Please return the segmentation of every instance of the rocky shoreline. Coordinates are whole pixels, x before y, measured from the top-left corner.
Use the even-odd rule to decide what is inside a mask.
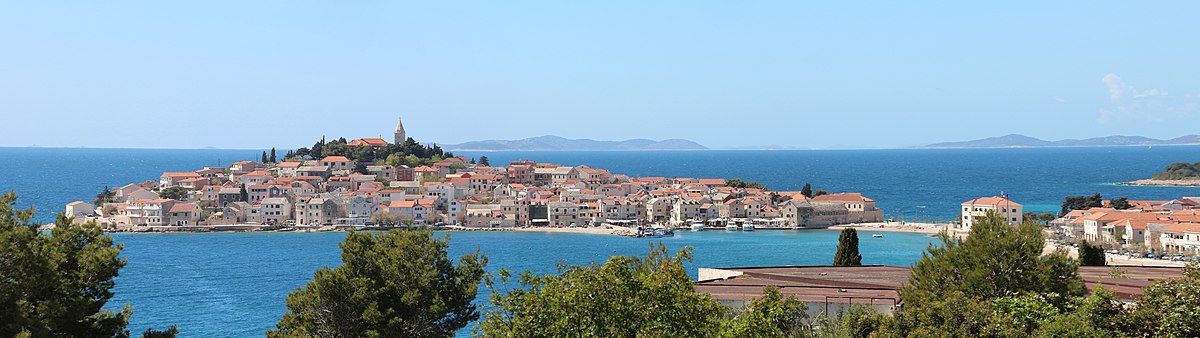
[[[1142,186],[1168,186],[1191,187],[1200,187],[1200,179],[1184,180],[1165,180],[1144,179],[1120,183],[1121,185]]]

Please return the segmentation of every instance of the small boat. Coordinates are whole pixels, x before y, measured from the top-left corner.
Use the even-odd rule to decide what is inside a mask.
[[[690,227],[691,231],[701,231],[705,230],[705,227],[703,223],[697,222],[693,222]]]
[[[872,237],[875,238],[883,238],[883,235],[881,234],[873,234]]]
[[[754,225],[750,223],[746,223],[742,225],[742,231],[755,231],[755,225]]]
[[[735,224],[729,224],[725,226],[725,230],[728,231],[737,231],[739,230],[737,225]]]
[[[654,229],[653,232],[653,236],[661,238],[662,237],[673,237],[674,233],[673,229]]]

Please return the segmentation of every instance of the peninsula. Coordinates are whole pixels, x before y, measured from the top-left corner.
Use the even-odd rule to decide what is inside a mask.
[[[732,226],[739,230],[768,229],[826,228],[833,225],[882,221],[884,217],[874,200],[857,193],[828,194],[806,187],[800,191],[771,191],[758,184],[737,179],[704,178],[632,177],[597,168],[522,161],[493,166],[487,157],[471,158],[456,156],[436,146],[423,146],[407,136],[402,123],[397,122],[392,142],[378,138],[322,140],[310,147],[288,151],[279,161],[273,148],[257,161],[237,161],[226,167],[211,167],[181,172],[164,172],[158,179],[102,191],[92,203],[78,201],[67,204],[66,213],[80,221],[96,221],[110,231],[195,231],[324,230],[414,226],[452,227],[468,229],[563,228],[592,228],[685,227],[695,229]]]
[[[1200,162],[1192,163],[1181,162],[1168,165],[1164,171],[1155,174],[1149,179],[1138,180],[1129,182],[1122,183],[1128,185],[1160,186],[1195,186],[1200,187]]]
[[[1117,135],[1084,139],[1067,139],[1055,141],[1049,141],[1018,134],[1011,134],[1007,135],[967,141],[935,143],[919,148],[1030,148],[1053,147],[1091,147],[1124,146],[1185,145],[1200,145],[1200,135],[1187,135],[1171,139],[1164,140],[1138,136],[1127,136]]]

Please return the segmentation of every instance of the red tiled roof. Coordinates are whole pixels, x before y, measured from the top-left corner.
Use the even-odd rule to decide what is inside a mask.
[[[996,196],[988,197],[979,198],[961,203],[964,205],[988,205],[995,206],[999,205],[1014,206],[1021,206],[1021,204],[1017,203],[1005,198]]]

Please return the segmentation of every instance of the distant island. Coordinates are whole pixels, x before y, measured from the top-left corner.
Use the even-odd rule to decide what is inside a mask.
[[[1151,179],[1146,179],[1122,183],[1126,185],[1167,186],[1200,186],[1200,162],[1193,163],[1179,162],[1168,165],[1164,171],[1154,174]]]
[[[570,139],[549,135],[516,140],[492,140],[474,141],[457,144],[442,145],[445,149],[457,151],[469,150],[480,151],[546,150],[563,151],[593,151],[616,150],[705,150],[710,149],[693,141],[678,139],[670,139],[658,141],[647,139],[633,139],[621,141],[605,141],[586,139]]]
[[[967,141],[935,143],[920,148],[1025,148],[1048,147],[1092,147],[1115,146],[1142,146],[1165,145],[1200,145],[1200,135],[1187,135],[1167,140],[1163,140],[1140,136],[1123,136],[1119,135],[1082,139],[1067,139],[1055,141],[1049,141],[1018,134],[1011,134],[1003,136]]]

